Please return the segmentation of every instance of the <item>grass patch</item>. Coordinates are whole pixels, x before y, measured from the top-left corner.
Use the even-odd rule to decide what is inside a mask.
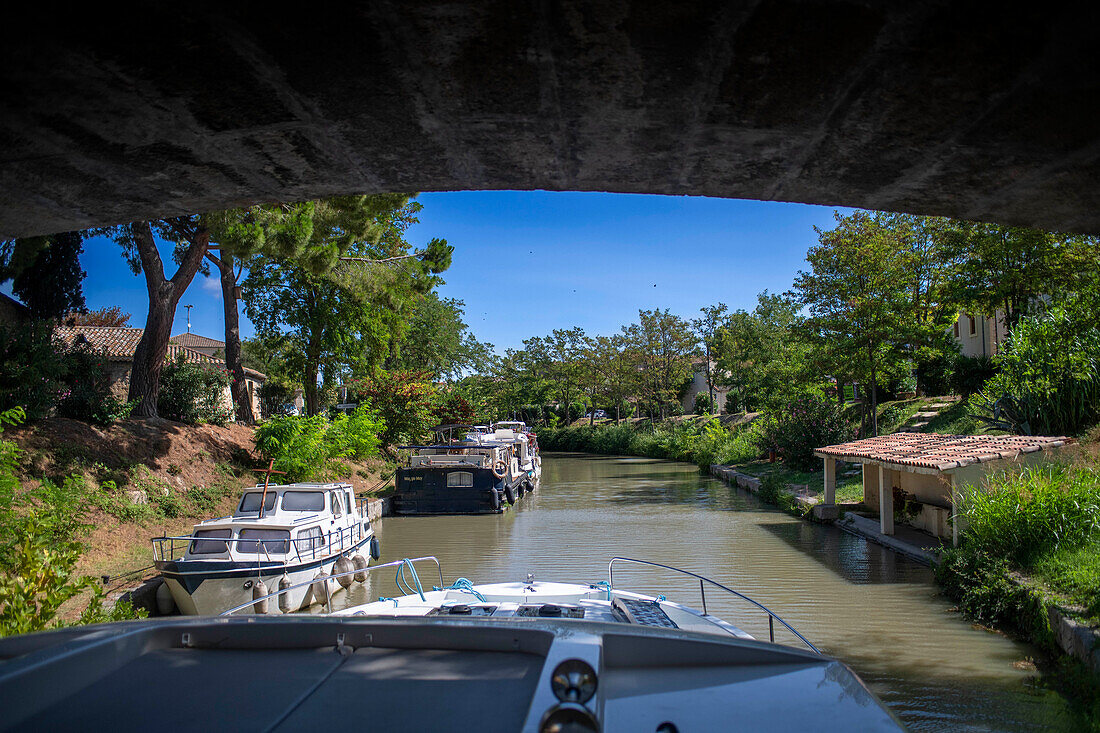
[[[954,435],[969,434],[984,432],[976,419],[970,415],[965,401],[959,401],[953,405],[940,411],[930,422],[924,431],[934,433]]]
[[[801,472],[790,469],[782,462],[755,461],[749,463],[736,465],[736,469],[743,473],[765,479],[772,477],[786,485],[805,485],[810,493],[821,498],[824,493],[824,471],[812,472]],[[861,502],[863,498],[862,476],[846,477],[838,475],[836,481],[836,502],[841,503]]]
[[[1081,546],[1055,550],[1040,556],[1031,566],[1031,576],[1051,589],[1067,598],[1071,602],[1084,608],[1084,619],[1091,625],[1100,624],[1100,540],[1095,539]]]

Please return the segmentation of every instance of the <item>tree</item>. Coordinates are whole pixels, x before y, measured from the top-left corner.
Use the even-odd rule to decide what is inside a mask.
[[[667,416],[669,407],[677,402],[677,394],[691,375],[691,356],[696,353],[696,340],[689,324],[678,316],[671,314],[670,309],[639,310],[639,323],[623,328],[623,333],[637,359],[637,368],[641,377],[642,391],[663,420]]]
[[[587,359],[591,372],[595,375],[597,393],[601,394],[607,405],[614,405],[616,424],[621,420],[621,409],[626,400],[636,392],[638,379],[637,361],[629,349],[629,343],[623,335],[617,334],[610,337],[600,336],[588,340]]]
[[[131,369],[128,400],[138,402],[131,415],[139,417],[156,417],[160,375],[165,362],[176,306],[202,265],[210,240],[210,232],[202,218],[196,215],[175,218],[136,222],[97,231],[110,235],[122,247],[127,260],[135,274],[144,274],[148,291],[149,305],[143,334],[136,348]],[[163,263],[153,234],[175,245],[176,273],[170,278],[166,277]]]
[[[231,376],[231,391],[239,422],[254,422],[250,401],[246,393],[239,327],[238,289],[243,275],[257,258],[272,257],[294,263],[308,273],[319,275],[329,272],[357,242],[377,242],[383,235],[395,211],[419,210],[419,204],[409,205],[409,194],[381,194],[369,196],[345,196],[289,204],[263,205],[212,213],[204,217],[211,232],[211,245],[206,254],[206,259],[218,269],[222,292],[225,330],[225,360]]]
[[[129,326],[131,314],[123,312],[120,306],[112,306],[85,313],[74,311],[67,313],[63,319],[66,324],[72,326],[125,327]]]
[[[888,214],[860,212],[845,216],[835,214],[837,227],[827,231],[816,229],[820,243],[810,249],[807,256],[811,270],[799,272],[794,287],[800,302],[810,310],[804,331],[817,343],[826,347],[837,372],[850,370],[870,387],[872,432],[878,434],[877,405],[877,384],[884,371],[896,366],[905,354],[902,346],[908,342],[911,311],[907,288],[911,274],[906,269],[906,259],[890,229]]]
[[[451,249],[443,239],[432,239],[422,251],[411,254],[403,233],[415,220],[420,204],[391,196],[374,216],[377,224],[366,238],[341,241],[346,229],[335,225],[312,230],[316,249],[334,241],[338,257],[350,257],[350,264],[319,274],[299,258],[253,256],[249,263],[249,275],[242,285],[248,314],[264,343],[278,346],[287,357],[287,367],[299,375],[309,415],[317,414],[320,408],[318,376],[330,381],[338,377],[343,369],[368,378],[390,352],[391,341],[401,338],[407,325],[403,312],[409,303],[430,290],[438,281],[437,275],[450,265]]]
[[[993,317],[999,309],[1003,311],[1007,329],[1011,331],[1031,303],[1042,296],[1054,296],[1073,288],[1079,277],[1078,258],[1081,253],[1094,248],[1095,240],[1085,237],[1048,232],[1028,228],[962,221],[944,222],[936,236],[945,258],[950,264],[950,276],[946,284],[954,300],[972,312]]]
[[[525,350],[534,363],[535,368],[544,369],[552,391],[559,403],[564,405],[566,424],[571,421],[571,404],[580,393],[582,378],[582,363],[585,344],[585,335],[583,329],[575,327],[571,329],[554,329],[550,335],[543,338],[534,338],[523,341]]]
[[[470,332],[463,318],[464,303],[460,300],[441,298],[434,292],[429,292],[416,300],[410,310],[406,335],[402,341],[393,341],[386,368],[427,372],[436,380],[446,378],[457,379],[463,372],[481,370],[487,366],[493,346],[478,341]]]
[[[59,318],[69,311],[80,311],[85,309],[85,301],[82,291],[82,281],[87,275],[80,267],[79,256],[83,251],[83,233],[74,231],[57,234],[47,237],[47,244],[30,266],[13,278],[13,291],[30,309],[35,316],[52,319]]]
[[[716,395],[714,387],[714,376],[712,372],[713,348],[728,309],[726,305],[721,302],[716,305],[700,307],[701,318],[692,319],[691,324],[703,350],[705,374],[708,388],[708,394],[712,408],[716,402]]]

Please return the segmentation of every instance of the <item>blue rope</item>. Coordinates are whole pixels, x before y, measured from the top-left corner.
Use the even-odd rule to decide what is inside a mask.
[[[660,602],[663,601],[667,600],[665,596],[663,595],[660,595],[656,596],[656,601]]]
[[[593,589],[601,589],[606,591],[607,595],[606,600],[611,601],[611,594],[612,590],[610,585],[608,581],[599,581],[601,582],[589,584],[589,587]]]
[[[486,602],[486,598],[474,588],[472,582],[468,579],[460,577],[453,582],[450,586],[445,589],[450,590],[456,590],[466,592],[474,595],[481,602]]]
[[[418,594],[422,601],[426,601],[419,578],[410,560],[406,558],[402,562],[398,567],[397,573],[395,577],[395,581],[399,587],[409,595]],[[407,565],[415,585],[415,590],[412,586],[404,577],[404,570]]]
[[[381,595],[378,599],[379,602],[390,601],[394,602],[395,608],[399,607],[398,606],[398,602],[396,598],[381,597]]]

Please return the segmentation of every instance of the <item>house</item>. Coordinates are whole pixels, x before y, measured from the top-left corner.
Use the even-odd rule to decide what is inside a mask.
[[[708,394],[707,375],[704,359],[697,359],[692,362],[693,375],[691,382],[683,397],[681,405],[684,413],[689,414],[694,411],[695,397],[698,393]],[[725,413],[725,402],[730,391],[729,387],[723,387],[718,384],[718,376],[715,372],[716,365],[712,360],[711,365],[711,375],[715,383],[714,387],[716,399],[714,413],[719,414]]]
[[[830,514],[835,518],[836,461],[862,463],[864,505],[878,513],[881,535],[894,535],[896,514],[903,516],[903,523],[941,538],[949,538],[957,545],[960,530],[959,521],[952,521],[960,490],[966,485],[983,486],[989,475],[1012,466],[1032,464],[1046,460],[1051,452],[1074,441],[1065,437],[1021,436],[970,436],[927,433],[896,433],[817,449],[814,454],[824,460],[824,500],[819,514],[825,518]]]
[[[18,301],[4,294],[0,294],[0,324],[9,324],[20,323],[29,320],[31,317],[30,309]]]
[[[143,334],[143,329],[123,327],[81,326],[60,326],[55,331],[55,335],[70,345],[84,343],[107,357],[112,392],[117,398],[125,400],[128,394],[130,373],[135,350]],[[167,360],[174,361],[181,358],[188,362],[214,365],[225,370],[224,343],[216,340],[191,334],[172,337],[168,345]],[[251,402],[254,415],[260,416],[259,387],[267,380],[263,373],[245,368],[245,386]],[[224,397],[226,407],[232,404],[231,395],[227,386]],[[197,344],[201,348],[191,348],[187,343]]]
[[[963,355],[969,357],[991,357],[998,352],[1000,344],[1008,333],[1003,311],[998,309],[995,316],[991,317],[960,313],[951,328],[952,335]]]

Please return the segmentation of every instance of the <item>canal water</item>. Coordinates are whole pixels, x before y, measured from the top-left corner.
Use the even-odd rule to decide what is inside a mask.
[[[554,454],[545,456],[542,486],[503,515],[434,517],[387,517],[377,526],[383,561],[426,555],[439,557],[447,584],[462,575],[476,583],[523,579],[529,571],[536,579],[587,582],[607,580],[607,560],[616,555],[650,560],[698,572],[752,597],[775,611],[823,651],[848,663],[912,730],[1032,730],[1064,728],[1071,723],[1063,698],[1036,685],[1024,662],[1032,652],[1028,647],[968,624],[937,591],[930,569],[833,527],[811,524],[766,507],[753,496],[699,473],[693,465],[641,458]],[[615,585],[700,606],[698,582],[657,569],[634,570],[616,565]],[[707,593],[707,609],[760,638],[768,638],[767,616],[744,603],[716,591]],[[359,603],[398,593],[389,575],[352,588],[344,601]],[[425,585],[437,581],[425,565],[419,572]],[[798,640],[777,631],[777,641],[796,644]]]

